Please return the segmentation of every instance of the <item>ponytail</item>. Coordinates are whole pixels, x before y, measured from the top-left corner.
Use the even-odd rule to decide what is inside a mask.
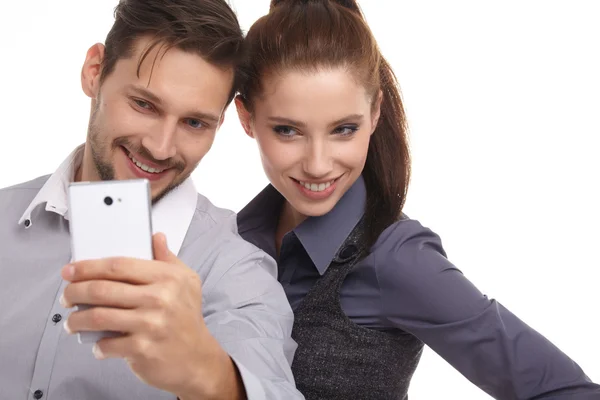
[[[371,137],[365,166],[363,174],[367,191],[367,202],[365,212],[367,242],[369,246],[373,245],[379,236],[387,227],[400,218],[406,197],[410,180],[411,164],[408,140],[406,119],[399,88],[395,74],[386,60],[381,56],[379,69],[380,81],[380,88],[382,92],[381,113],[376,129]]]

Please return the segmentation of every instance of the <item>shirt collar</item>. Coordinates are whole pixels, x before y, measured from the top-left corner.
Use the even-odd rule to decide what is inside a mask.
[[[284,198],[273,186],[269,184],[249,203],[239,212],[237,218],[239,234],[246,240],[254,244],[273,258],[277,259],[275,242],[274,238],[281,209],[284,203]]]
[[[284,198],[273,186],[269,184],[252,200],[238,213],[238,233],[247,232],[259,229],[260,231],[267,229],[275,231],[277,226],[277,221],[283,205]]]
[[[152,207],[152,221],[153,233],[161,232],[166,235],[169,249],[177,255],[182,245],[195,212],[198,199],[198,194],[192,179],[188,178],[181,184],[171,191]],[[29,205],[17,223],[29,227],[33,226],[32,213],[40,205],[45,204],[45,210],[59,214],[68,220],[68,186],[74,179],[76,170],[80,166],[83,159],[83,153],[84,145],[82,144],[75,149],[49,178]]]
[[[178,254],[184,241],[186,235],[195,213],[198,200],[198,193],[190,176],[181,184],[170,192],[153,206],[152,211],[152,217],[153,233],[161,232],[165,234],[167,239],[168,247],[174,254]]]
[[[76,170],[82,162],[83,156],[84,145],[82,144],[72,151],[45,183],[27,208],[19,220],[18,224],[24,224],[27,220],[26,226],[30,227],[33,223],[31,215],[38,206],[45,204],[45,210],[58,214],[68,219],[68,199],[67,192],[69,183],[74,180]]]
[[[306,250],[321,275],[324,274],[335,255],[361,218],[363,216],[366,202],[366,187],[361,175],[357,180],[338,202],[331,211],[322,216],[308,218],[295,228],[294,232]]]
[[[320,274],[324,274],[337,252],[363,215],[366,202],[366,188],[362,175],[344,195],[330,212],[322,216],[308,218],[297,227],[293,231],[310,257]],[[241,234],[254,231],[261,235],[269,235],[270,242],[274,243],[274,235],[278,218],[284,198],[272,185],[268,185],[265,189],[250,202],[238,215],[239,224],[238,229]]]

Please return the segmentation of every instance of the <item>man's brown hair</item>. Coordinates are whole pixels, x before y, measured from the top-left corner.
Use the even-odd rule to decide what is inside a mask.
[[[158,45],[166,50],[174,47],[184,51],[197,54],[211,64],[227,69],[231,68],[235,70],[240,60],[244,38],[237,17],[225,0],[121,0],[114,11],[115,21],[105,40],[105,50],[100,81],[103,82],[113,71],[118,60],[131,57],[135,48],[136,40],[143,36],[151,37],[150,45],[143,52],[138,65],[138,75],[140,66],[150,51]],[[232,101],[238,86],[234,83],[228,102]]]

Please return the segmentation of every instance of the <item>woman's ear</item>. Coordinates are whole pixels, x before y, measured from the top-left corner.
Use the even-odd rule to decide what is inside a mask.
[[[247,109],[244,103],[244,99],[238,94],[235,99],[235,103],[238,115],[240,122],[246,133],[249,137],[254,138],[254,135],[252,131],[251,124],[251,114]]]
[[[376,98],[372,108],[372,129],[371,134],[373,134],[377,127],[378,122],[381,115],[381,106],[383,98],[383,94],[381,90],[379,90]]]

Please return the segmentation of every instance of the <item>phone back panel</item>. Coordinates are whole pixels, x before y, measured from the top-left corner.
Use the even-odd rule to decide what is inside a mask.
[[[123,180],[112,181],[72,183],[69,187],[69,212],[72,258],[77,261],[113,257],[126,257],[152,260],[153,256],[152,246],[151,203],[150,187],[147,180]],[[103,338],[120,336],[119,332],[94,331],[78,332],[78,342],[83,343],[94,343]],[[85,310],[91,307],[87,305],[77,305],[77,310]]]
[[[151,202],[149,185],[147,180],[123,180],[71,184],[69,188],[69,215],[71,234],[72,256],[74,261],[111,257],[128,257],[146,259],[153,259],[152,249]]]

